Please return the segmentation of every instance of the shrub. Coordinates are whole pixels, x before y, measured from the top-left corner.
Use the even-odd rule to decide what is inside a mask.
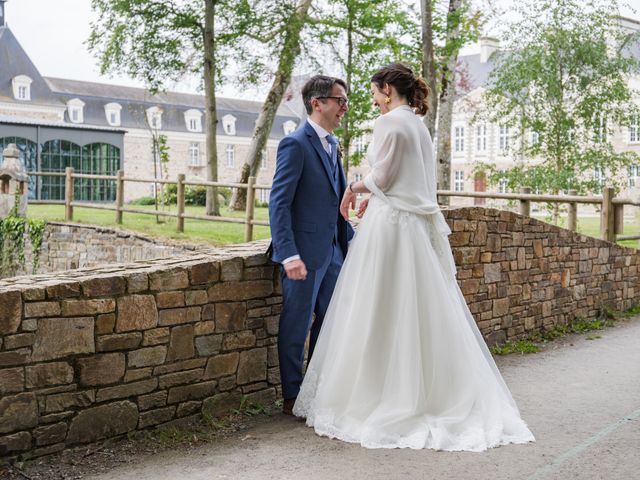
[[[128,203],[131,205],[154,205],[155,201],[154,197],[150,196],[144,196],[146,197],[141,197],[133,200]]]

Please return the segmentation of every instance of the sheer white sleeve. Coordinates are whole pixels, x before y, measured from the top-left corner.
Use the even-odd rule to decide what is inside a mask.
[[[391,187],[398,173],[402,156],[402,151],[401,132],[396,126],[382,121],[382,117],[375,122],[373,134],[374,138],[371,155],[371,172],[365,177],[364,182],[368,189],[373,192],[377,190],[385,192]]]

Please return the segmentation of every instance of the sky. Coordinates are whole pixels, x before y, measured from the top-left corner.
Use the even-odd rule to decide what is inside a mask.
[[[88,51],[85,44],[90,32],[90,23],[95,17],[90,8],[91,0],[8,0],[5,6],[7,23],[42,75],[52,77],[116,84],[126,86],[144,86],[141,82],[124,76],[101,76],[95,59]],[[242,98],[265,96],[266,91],[239,91],[231,85],[223,87],[219,93],[222,96]],[[636,12],[628,8],[623,10],[623,14],[640,20],[640,0],[630,0],[629,3]],[[195,92],[194,82],[185,82],[181,84],[172,85],[167,89],[176,91]],[[497,4],[503,9],[507,8],[514,0],[483,0]],[[465,48],[464,53],[475,53],[475,46]],[[488,30],[489,35],[496,33]]]

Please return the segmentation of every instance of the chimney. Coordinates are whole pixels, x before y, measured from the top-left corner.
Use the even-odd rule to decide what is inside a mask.
[[[2,27],[6,26],[5,17],[5,4],[6,0],[0,0],[0,27]]]
[[[500,42],[498,39],[490,37],[480,37],[479,44],[480,42],[480,63],[484,64],[488,61],[492,54],[500,48]]]

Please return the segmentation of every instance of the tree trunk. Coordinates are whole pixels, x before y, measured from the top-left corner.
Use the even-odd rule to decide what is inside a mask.
[[[445,190],[450,190],[451,170],[451,129],[453,109],[453,105],[455,98],[455,74],[459,49],[456,45],[460,32],[460,21],[456,14],[461,7],[462,0],[450,0],[447,21],[447,30],[445,50],[451,53],[444,68],[441,81],[440,101],[437,124],[438,125],[437,144],[438,189]],[[449,196],[440,199],[442,203],[449,205]]]
[[[206,112],[206,133],[207,171],[207,180],[215,182],[218,180],[218,169],[216,135],[217,123],[215,84],[215,46],[214,25],[216,0],[204,0],[205,6],[204,51],[204,81]],[[206,203],[206,215],[220,216],[217,188],[213,187],[207,188]]]
[[[438,94],[435,57],[434,51],[432,21],[432,4],[433,0],[421,0],[422,45],[422,75],[425,79],[431,91],[428,101],[429,105],[428,114],[424,117],[424,121],[432,137],[435,135],[438,106]]]
[[[301,31],[306,21],[308,11],[313,0],[300,0],[287,24],[287,29],[280,56],[278,66],[272,86],[266,98],[261,111],[258,117],[247,157],[240,174],[237,183],[247,183],[249,176],[256,176],[260,163],[261,156],[266,146],[277,110],[290,83],[295,61],[301,51],[300,40]],[[246,206],[246,189],[234,189],[234,191],[229,207],[234,210],[244,210]]]

